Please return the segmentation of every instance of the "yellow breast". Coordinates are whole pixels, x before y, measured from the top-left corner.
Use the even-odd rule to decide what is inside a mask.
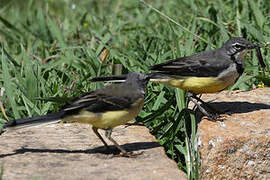
[[[84,110],[79,113],[78,115],[74,115],[66,118],[63,120],[68,121],[73,121],[81,123],[91,124],[95,127],[104,129],[111,128],[124,124],[129,121],[136,117],[141,110],[143,106],[144,102],[144,98],[142,98],[133,103],[131,107],[132,108],[115,111],[109,111],[102,113],[95,113]]]
[[[218,79],[213,77],[191,77],[189,78],[181,79],[177,79],[163,80],[158,82],[161,83],[178,88],[180,88],[187,91],[191,91],[197,94],[206,93],[211,93],[218,92],[228,87],[231,83],[224,81]]]

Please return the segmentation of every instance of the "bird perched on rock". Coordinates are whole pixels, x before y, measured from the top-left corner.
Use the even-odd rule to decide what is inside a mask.
[[[94,132],[108,149],[107,144],[98,131],[98,129],[104,129],[106,137],[120,150],[123,156],[127,156],[132,155],[124,149],[111,137],[112,129],[117,126],[124,124],[136,117],[141,110],[144,103],[145,89],[150,78],[144,74],[134,72],[127,75],[124,83],[107,86],[104,87],[95,91],[91,91],[73,99],[67,104],[61,108],[58,112],[52,113],[46,115],[14,120],[8,121],[4,126],[4,131],[9,131],[27,127],[59,122],[60,120],[91,124]]]

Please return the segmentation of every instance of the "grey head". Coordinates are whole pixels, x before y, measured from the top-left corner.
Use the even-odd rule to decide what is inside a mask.
[[[144,92],[148,82],[149,82],[150,78],[147,74],[140,73],[134,72],[132,72],[128,74],[126,79],[125,84],[130,86],[136,89],[138,89],[143,92]]]
[[[260,46],[253,44],[244,38],[240,37],[234,37],[230,39],[222,46],[222,49],[225,49],[227,54],[230,56],[234,56],[236,60],[239,56],[243,51],[243,53],[250,49],[260,48],[258,47]]]

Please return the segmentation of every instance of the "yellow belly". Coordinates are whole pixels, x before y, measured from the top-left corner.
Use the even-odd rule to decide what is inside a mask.
[[[180,88],[187,91],[191,91],[197,94],[208,93],[213,93],[218,92],[226,88],[231,85],[230,83],[225,81],[219,80],[217,78],[209,77],[189,77],[191,78],[181,79],[173,79],[167,80],[155,81],[157,82],[168,85],[173,87]]]
[[[124,124],[129,121],[136,117],[143,107],[144,101],[143,99],[140,99],[134,103],[130,109],[126,109],[115,111],[110,111],[103,113],[94,113],[87,111],[81,111],[78,115],[74,115],[66,118],[63,120],[68,121],[74,121],[76,122],[90,124],[97,128],[102,128],[104,129],[111,128]]]

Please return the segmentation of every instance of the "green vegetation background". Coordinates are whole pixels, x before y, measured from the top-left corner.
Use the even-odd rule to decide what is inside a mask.
[[[206,0],[154,0],[145,2],[138,0],[91,0],[87,1],[63,0],[42,0],[38,1],[30,0],[0,0],[0,105],[1,109],[0,118],[1,122],[14,119],[44,114],[55,111],[72,96],[101,87],[102,83],[89,83],[90,77],[109,75],[113,73],[127,73],[131,71],[144,72],[149,72],[147,67],[171,59],[192,54],[199,51],[219,47],[232,36],[242,36],[253,42],[262,46],[262,53],[267,66],[266,71],[262,73],[254,52],[249,53],[246,59],[247,63],[246,72],[231,89],[239,89],[248,90],[255,86],[269,86],[269,78],[270,18],[270,1],[260,0],[241,1],[237,0],[216,1]],[[168,155],[178,162],[179,167],[187,173],[190,179],[198,179],[199,156],[196,145],[196,124],[194,116],[187,108],[187,102],[184,96],[185,92],[162,85],[150,84],[148,90],[144,109],[136,120],[145,123],[166,149]],[[116,64],[122,64],[122,68],[117,68]]]

